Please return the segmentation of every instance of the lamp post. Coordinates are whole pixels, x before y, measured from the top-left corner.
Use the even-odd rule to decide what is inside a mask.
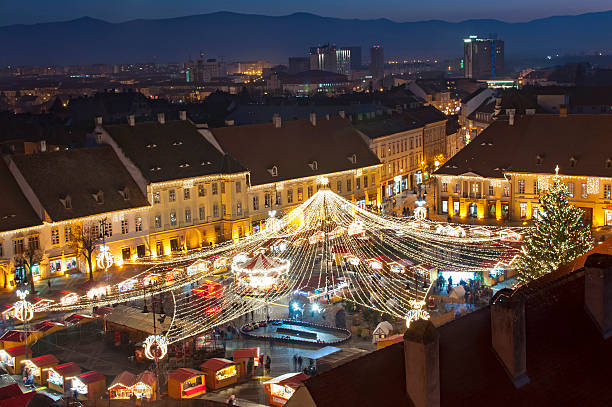
[[[25,359],[28,360],[28,347],[27,338],[28,340],[27,323],[33,319],[34,313],[34,309],[33,304],[27,301],[26,298],[29,293],[29,290],[17,290],[17,295],[19,299],[14,305],[14,310],[15,318],[20,321],[24,323],[24,329]]]

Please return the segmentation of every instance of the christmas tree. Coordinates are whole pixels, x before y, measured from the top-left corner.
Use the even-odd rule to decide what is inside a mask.
[[[535,223],[535,227],[531,229],[526,233],[524,246],[516,264],[518,278],[521,283],[527,283],[557,269],[560,265],[565,264],[589,250],[592,245],[592,239],[590,227],[584,224],[582,219],[583,211],[569,203],[567,186],[559,179],[557,166],[552,188],[541,197],[539,208],[539,215]]]

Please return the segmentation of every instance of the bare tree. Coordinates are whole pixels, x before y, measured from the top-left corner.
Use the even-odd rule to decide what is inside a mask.
[[[35,287],[33,278],[32,267],[40,263],[42,256],[42,252],[38,246],[30,243],[27,247],[15,256],[15,263],[25,268],[26,272],[26,277],[29,283],[30,287],[30,292],[35,293]]]
[[[93,259],[96,248],[100,239],[98,229],[93,226],[95,225],[91,223],[86,225],[80,225],[73,227],[71,235],[71,244],[76,250],[78,255],[83,257],[87,261],[89,274],[89,279],[93,281]]]

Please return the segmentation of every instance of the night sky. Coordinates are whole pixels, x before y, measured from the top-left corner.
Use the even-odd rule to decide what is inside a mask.
[[[424,1],[420,0],[164,0],[37,0],[19,1],[1,0],[0,26],[19,23],[27,24],[40,22],[61,21],[87,16],[115,22],[139,18],[163,18],[205,13],[224,10],[229,11],[270,15],[284,15],[299,11],[309,12],[323,16],[350,18],[389,18],[395,21],[415,21],[431,19],[454,21],[477,18],[493,18],[511,22],[528,20],[555,15],[578,14],[612,9],[612,3],[608,0],[451,0]]]

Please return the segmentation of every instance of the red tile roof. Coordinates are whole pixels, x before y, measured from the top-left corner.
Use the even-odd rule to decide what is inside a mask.
[[[81,372],[81,368],[76,364],[74,362],[70,362],[65,364],[64,364],[53,367],[53,371],[54,370],[60,375],[64,377],[68,377],[75,376]]]
[[[236,362],[222,358],[211,358],[200,365],[200,368],[203,370],[217,371],[227,366],[236,364]]]
[[[97,371],[88,371],[90,372],[83,373],[77,376],[80,381],[85,384],[89,384],[100,381],[106,381],[106,377],[104,375]]]
[[[31,359],[31,361],[35,366],[40,367],[48,367],[53,366],[58,364],[59,362],[56,357],[50,354],[46,355],[45,355]]]
[[[186,368],[180,368],[175,370],[169,374],[168,378],[171,379],[175,380],[179,382],[184,382],[189,379],[195,376],[204,375],[204,373],[200,371],[194,369]]]

